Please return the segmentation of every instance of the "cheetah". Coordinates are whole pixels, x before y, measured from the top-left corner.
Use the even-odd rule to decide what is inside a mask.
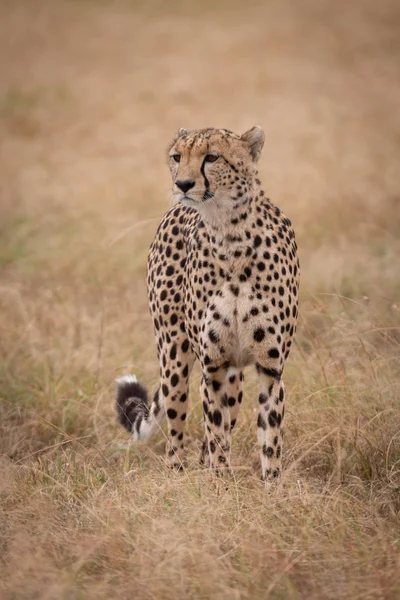
[[[264,130],[256,126],[240,136],[226,129],[180,130],[169,147],[168,160],[173,182],[174,204],[162,219],[150,248],[148,258],[147,281],[150,310],[153,320],[160,370],[160,385],[149,405],[146,389],[131,375],[117,379],[117,411],[120,423],[130,432],[134,440],[145,440],[158,430],[166,418],[168,425],[166,456],[168,466],[182,468],[185,424],[188,408],[188,381],[195,359],[199,361],[202,374],[200,388],[206,437],[202,445],[201,462],[218,474],[230,473],[231,437],[242,401],[243,369],[253,364],[256,368],[259,380],[257,435],[260,448],[262,479],[271,482],[279,478],[281,470],[285,388],[282,378],[284,364],[289,354],[295,332],[298,313],[299,263],[295,238],[290,220],[264,195],[256,168],[264,142]]]

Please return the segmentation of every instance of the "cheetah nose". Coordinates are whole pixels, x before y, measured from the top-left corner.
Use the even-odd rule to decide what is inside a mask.
[[[183,192],[185,193],[187,192],[194,187],[195,183],[195,181],[191,180],[179,180],[175,181],[176,186]]]

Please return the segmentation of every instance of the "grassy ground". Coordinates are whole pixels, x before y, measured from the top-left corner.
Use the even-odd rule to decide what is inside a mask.
[[[256,599],[400,599],[400,169],[399,7],[393,2],[220,2],[103,2],[3,0],[0,4],[0,395],[0,597],[6,599]],[[199,373],[193,377],[189,420],[188,466],[183,474],[168,473],[163,465],[164,436],[148,446],[127,446],[127,434],[117,426],[113,405],[115,376],[133,371],[155,390],[158,373],[145,287],[146,252],[158,222],[169,203],[169,175],[163,161],[166,146],[176,127],[222,126],[241,132],[255,124],[264,126],[267,142],[259,170],[267,193],[292,218],[296,228],[302,266],[301,319],[297,340],[285,372],[288,398],[284,460],[285,474],[281,487],[268,494],[259,480],[256,438],[256,378],[248,372],[245,399],[232,449],[236,477],[226,490],[196,465],[202,428],[198,393]]]

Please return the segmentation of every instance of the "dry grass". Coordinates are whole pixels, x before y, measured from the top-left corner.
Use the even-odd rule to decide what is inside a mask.
[[[0,597],[6,599],[177,599],[400,599],[400,196],[400,81],[400,13],[397,2],[256,2],[179,3],[103,2],[3,0],[0,4],[0,268],[1,436]],[[249,372],[244,405],[233,446],[236,479],[227,490],[196,465],[201,433],[197,375],[194,379],[189,427],[189,465],[183,474],[166,473],[163,463],[163,436],[150,446],[123,447],[128,438],[116,423],[113,406],[114,377],[133,370],[154,389],[158,374],[144,282],[147,247],[168,202],[169,176],[164,165],[164,148],[176,127],[223,126],[240,131],[257,123],[265,128],[267,140],[260,171],[266,189],[296,224],[302,267],[301,325],[285,378],[289,394],[285,454],[285,478],[280,488],[268,494],[259,480],[254,414],[256,378]]]

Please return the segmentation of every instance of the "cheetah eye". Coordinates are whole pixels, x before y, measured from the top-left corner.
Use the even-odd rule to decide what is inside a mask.
[[[219,156],[218,154],[209,154],[205,156],[205,162],[208,162],[212,163],[218,160]]]
[[[172,157],[175,162],[178,163],[180,162],[181,156],[178,154],[173,154]]]

